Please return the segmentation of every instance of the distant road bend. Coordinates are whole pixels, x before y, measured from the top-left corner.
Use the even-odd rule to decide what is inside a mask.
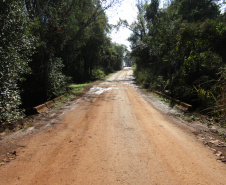
[[[182,129],[166,115],[160,112],[139,93],[133,83],[132,68],[127,68],[115,74],[107,80],[92,88],[88,93],[78,100],[74,109],[65,113],[61,122],[49,130],[46,130],[20,142],[24,147],[17,150],[17,159],[12,161],[6,165],[0,167],[0,185],[67,185],[77,184],[80,185],[120,185],[124,184],[137,185],[183,185],[187,184],[192,185],[215,185],[226,184],[226,168],[224,164],[217,161],[215,157],[210,150],[197,141],[194,135]]]

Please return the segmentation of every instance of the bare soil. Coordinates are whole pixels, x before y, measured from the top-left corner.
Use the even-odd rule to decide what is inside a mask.
[[[76,184],[171,184],[226,184],[226,166],[223,162],[223,152],[203,145],[203,141],[214,145],[224,149],[226,144],[210,131],[203,132],[207,128],[204,124],[197,122],[191,124],[180,118],[181,112],[171,108],[157,99],[153,94],[144,94],[134,83],[131,68],[126,68],[105,81],[95,85],[82,97],[67,103],[59,109],[52,110],[35,118],[34,126],[23,131],[19,131],[9,135],[0,137],[0,155],[3,160],[0,167],[0,184],[29,184],[33,185]],[[207,140],[208,136],[213,138]]]

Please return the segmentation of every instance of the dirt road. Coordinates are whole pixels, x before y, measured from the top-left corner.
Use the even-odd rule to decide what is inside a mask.
[[[74,109],[64,114],[61,122],[49,130],[44,131],[32,137],[21,142],[20,147],[17,151],[17,159],[12,161],[6,165],[0,167],[0,184],[4,185],[17,184],[25,185],[27,184],[52,185],[56,184],[69,185],[76,184],[80,185],[131,184],[135,185],[158,184],[176,185],[193,184],[211,184],[215,185],[222,184],[226,184],[226,167],[223,163],[217,162],[211,150],[202,145],[194,136],[187,131],[180,128],[168,117],[156,109],[137,92],[136,88],[132,83],[132,73],[131,69],[124,69],[113,76],[101,84],[90,89],[88,93],[77,101]]]

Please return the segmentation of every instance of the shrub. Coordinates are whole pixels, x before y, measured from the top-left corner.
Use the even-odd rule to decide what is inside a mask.
[[[93,78],[96,79],[103,79],[105,76],[105,74],[103,70],[101,69],[94,69],[92,72]]]
[[[24,113],[20,110],[21,100],[20,94],[21,92],[18,86],[18,83],[25,80],[22,75],[30,72],[30,68],[28,66],[29,61],[29,57],[33,54],[33,49],[35,48],[36,38],[30,34],[30,27],[32,24],[24,9],[24,4],[20,1],[8,0],[10,1],[0,1],[0,14],[1,12],[0,21],[0,93],[0,122],[9,122],[22,117]]]

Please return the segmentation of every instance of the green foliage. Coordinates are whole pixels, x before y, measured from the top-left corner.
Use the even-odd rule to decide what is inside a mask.
[[[105,77],[105,73],[104,72],[102,69],[94,69],[92,73],[95,80],[96,79],[103,79]]]
[[[131,57],[135,60],[136,66],[135,75],[138,83],[147,88],[161,91],[171,96],[191,104],[206,113],[210,113],[214,111],[224,95],[220,97],[216,89],[216,85],[222,73],[221,68],[225,65],[226,59],[225,53],[226,53],[225,37],[226,21],[219,15],[219,8],[212,0],[203,0],[199,1],[191,0],[175,0],[165,9],[158,9],[158,1],[152,1],[151,4],[139,5],[138,7],[143,9],[138,11],[138,17],[136,23],[129,26],[133,32],[129,39],[132,45]]]
[[[122,63],[124,58],[124,54],[126,51],[126,47],[123,45],[119,45],[115,43],[113,43],[109,40],[106,40],[103,45],[102,45],[100,49],[101,49],[100,58],[100,63],[99,63],[105,74],[111,73],[115,71],[120,70],[122,67]]]
[[[91,83],[86,83],[84,84],[72,84],[67,87],[69,87],[69,91],[74,94],[75,94],[75,95],[80,93],[84,90],[86,86],[90,84]]]
[[[213,91],[215,95],[214,97],[216,104],[215,102],[214,113],[217,115],[219,119],[224,120],[224,124],[226,127],[225,119],[226,121],[226,67],[225,65],[221,68],[220,69],[220,76],[217,82],[214,86]]]
[[[209,91],[207,91],[201,88],[200,86],[197,88],[194,86],[195,89],[202,104],[202,108],[204,107],[205,109],[210,101],[211,98],[212,100],[212,93]]]
[[[20,109],[21,101],[19,83],[24,80],[23,75],[30,72],[30,69],[28,65],[30,61],[29,56],[33,55],[33,50],[35,49],[35,45],[36,39],[31,33],[31,25],[33,24],[27,15],[24,10],[24,6],[23,2],[19,1],[10,0],[8,1],[0,2],[0,10],[1,14],[0,21],[0,81],[0,122],[10,121],[21,118],[23,114],[22,110]]]
[[[134,66],[134,60],[131,55],[131,52],[127,50],[126,49],[126,53],[124,58],[124,62],[126,67],[130,67]]]
[[[219,16],[220,10],[219,12],[219,7],[211,0],[181,0],[176,0],[175,2],[177,5],[177,13],[180,17],[181,15],[182,20],[187,20],[185,21],[192,22],[203,21],[208,18],[211,19],[213,19]]]
[[[59,96],[64,93],[66,92],[66,90],[67,86],[70,81],[70,77],[66,77],[62,72],[62,70],[64,66],[62,62],[61,58],[51,58],[50,61],[48,74],[48,78],[49,88],[48,87],[49,99],[53,98],[51,96],[55,97]]]
[[[112,0],[108,1],[102,0],[98,1],[88,0],[41,0],[26,0],[22,1],[10,0],[5,1],[0,1],[0,61],[0,122],[11,121],[19,118],[24,115],[22,109],[26,109],[26,114],[32,113],[32,107],[65,93],[69,83],[79,83],[91,80],[94,78],[101,78],[110,72],[121,69],[123,59],[125,50],[124,46],[117,45],[111,42],[107,35],[109,28],[108,21],[104,11],[115,4],[118,0]]]

